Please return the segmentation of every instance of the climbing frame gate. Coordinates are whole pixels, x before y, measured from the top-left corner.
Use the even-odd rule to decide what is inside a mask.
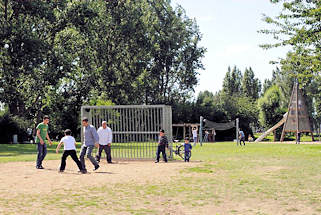
[[[124,159],[151,159],[155,158],[158,141],[159,131],[161,128],[165,130],[166,135],[171,143],[172,137],[172,110],[170,106],[162,105],[120,105],[116,106],[82,106],[81,111],[81,118],[87,117],[90,123],[97,129],[101,126],[102,121],[106,121],[108,126],[113,130],[113,141],[111,149],[113,158]],[[81,129],[81,139],[83,143],[83,129]]]

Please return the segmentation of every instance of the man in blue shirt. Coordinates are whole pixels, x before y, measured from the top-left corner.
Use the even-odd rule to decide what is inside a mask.
[[[98,169],[99,167],[99,165],[95,158],[92,155],[93,148],[96,146],[97,148],[99,145],[99,137],[97,132],[94,126],[89,124],[88,119],[89,118],[83,118],[82,122],[83,128],[84,138],[84,142],[81,148],[80,157],[80,161],[85,172],[87,171],[85,166],[85,162],[84,158],[86,154],[87,157],[91,162],[94,166],[94,171]]]
[[[244,145],[245,147],[245,135],[243,131],[242,130],[241,128],[239,131],[240,144],[242,147],[242,140]]]

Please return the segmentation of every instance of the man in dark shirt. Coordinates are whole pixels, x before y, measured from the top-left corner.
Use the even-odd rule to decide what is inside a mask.
[[[168,149],[168,140],[166,136],[165,137],[165,132],[162,128],[160,131],[158,145],[156,156],[156,159],[155,163],[158,163],[160,158],[160,154],[162,151],[162,155],[165,162],[167,162],[167,160],[165,148],[166,146]]]

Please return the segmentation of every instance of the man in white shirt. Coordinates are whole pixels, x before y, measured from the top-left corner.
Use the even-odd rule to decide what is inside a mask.
[[[107,126],[107,122],[103,120],[102,125],[98,130],[97,132],[99,137],[99,149],[96,155],[96,158],[97,162],[100,162],[101,154],[103,150],[105,151],[107,160],[108,163],[112,163],[111,152],[112,135],[112,131],[110,127]]]

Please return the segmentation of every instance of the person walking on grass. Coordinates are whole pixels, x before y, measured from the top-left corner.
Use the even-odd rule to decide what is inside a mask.
[[[97,132],[99,137],[99,149],[96,155],[96,159],[98,163],[100,162],[101,154],[103,150],[105,151],[107,160],[107,163],[112,163],[111,152],[112,135],[112,131],[110,127],[107,126],[107,122],[103,120],[102,125],[98,130]]]
[[[162,129],[161,129],[159,134],[159,138],[157,150],[156,155],[156,159],[155,163],[158,163],[160,158],[160,153],[162,153],[163,158],[165,162],[167,162],[166,151],[166,146],[168,149],[168,140],[166,136],[165,135],[165,131]]]
[[[79,173],[80,172],[84,174],[87,172],[82,168],[82,165],[77,156],[76,149],[76,143],[75,138],[71,136],[71,131],[70,129],[66,129],[64,132],[65,136],[61,139],[59,144],[57,146],[56,151],[57,155],[62,144],[64,144],[64,152],[61,159],[61,164],[59,170],[60,173],[64,172],[66,164],[66,160],[69,155],[71,156],[71,157],[77,165],[79,169]]]
[[[185,162],[189,162],[191,150],[192,148],[192,146],[189,141],[189,137],[185,137],[184,144],[184,160]]]
[[[87,172],[85,164],[85,154],[87,157],[91,162],[94,166],[94,171],[98,169],[99,168],[99,164],[98,163],[92,155],[92,152],[95,146],[98,147],[99,139],[99,137],[96,130],[94,126],[89,124],[88,119],[89,118],[83,118],[82,123],[83,126],[84,142],[81,148],[80,155],[80,161],[82,165],[82,169]]]
[[[241,128],[239,131],[240,145],[241,147],[242,145],[242,140],[245,147],[245,135],[243,131],[242,130]]]
[[[42,163],[47,153],[47,148],[46,139],[47,139],[51,147],[52,143],[48,134],[48,128],[49,118],[48,116],[44,116],[43,118],[43,122],[38,124],[36,128],[36,139],[38,155],[37,154],[36,168],[39,169],[44,169],[44,166],[43,168]]]

